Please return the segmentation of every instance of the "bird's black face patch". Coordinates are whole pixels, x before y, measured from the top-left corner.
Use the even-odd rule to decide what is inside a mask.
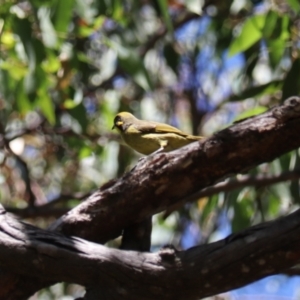
[[[114,120],[114,124],[112,128],[112,129],[117,128],[121,130],[123,129],[123,123],[125,122],[123,122],[121,117],[120,116],[116,116]]]

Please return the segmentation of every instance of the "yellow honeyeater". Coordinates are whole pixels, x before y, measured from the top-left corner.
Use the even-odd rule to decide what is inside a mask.
[[[190,135],[183,132],[176,128],[166,124],[150,121],[140,120],[128,112],[121,112],[116,115],[112,129],[116,128],[118,130],[126,144],[138,152],[147,155],[152,153],[172,151],[188,144],[202,139],[204,137]]]

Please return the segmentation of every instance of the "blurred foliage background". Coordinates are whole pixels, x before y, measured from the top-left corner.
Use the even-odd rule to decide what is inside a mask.
[[[84,199],[105,182],[122,174],[137,162],[139,155],[119,144],[118,136],[111,129],[115,114],[120,111],[130,111],[138,117],[168,123],[194,134],[208,136],[237,120],[263,112],[290,96],[300,94],[300,60],[299,55],[300,3],[295,0],[280,1],[228,0],[224,1],[204,0],[177,1],[171,0],[144,1],[120,0],[30,0],[24,1],[0,0],[0,192],[1,202],[8,210],[37,225],[44,227]],[[240,186],[205,197],[179,208],[167,217],[162,214],[154,217],[153,250],[169,242],[182,249],[220,238],[250,225],[275,218],[299,207],[299,178],[269,186],[263,184],[264,176],[276,176],[299,169],[299,151],[296,150],[270,163],[259,166],[251,171],[252,185]],[[44,293],[41,299],[59,299],[53,290]],[[67,294],[66,288],[57,288],[61,294]],[[245,175],[237,175],[238,179],[243,179]],[[229,183],[237,178],[230,178]]]

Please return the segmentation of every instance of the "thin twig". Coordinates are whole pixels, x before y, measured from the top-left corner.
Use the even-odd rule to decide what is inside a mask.
[[[64,207],[53,207],[58,204],[64,203],[70,200],[83,200],[89,197],[94,191],[86,193],[62,194],[61,194],[48,203],[38,206],[30,207],[29,205],[25,208],[5,207],[6,211],[13,213],[23,218],[49,217],[55,217],[57,218],[68,212],[72,208]]]
[[[190,196],[181,200],[181,202],[168,208],[164,215],[164,218],[167,218],[171,213],[179,208],[183,205],[188,202],[193,202],[199,199],[199,198],[208,197],[221,192],[226,192],[231,191],[235,189],[247,186],[263,187],[266,186],[284,181],[297,179],[300,178],[300,169],[295,169],[297,170],[289,171],[285,172],[278,175],[268,175],[246,176],[246,175],[239,179],[230,181],[222,182],[215,185],[211,187],[206,188],[197,192]]]

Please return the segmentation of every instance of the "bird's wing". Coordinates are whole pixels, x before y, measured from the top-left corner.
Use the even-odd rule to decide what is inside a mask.
[[[174,133],[182,136],[186,136],[189,135],[183,132],[177,128],[166,124],[162,124],[158,123],[156,125],[156,132],[161,133]]]
[[[182,136],[188,136],[188,134],[184,133],[175,127],[169,125],[151,121],[142,121],[135,125],[136,129],[140,131],[142,133],[166,133],[175,133]]]
[[[140,132],[143,133],[151,133],[155,132],[155,126],[156,128],[155,122],[139,120],[140,121],[132,126]]]

